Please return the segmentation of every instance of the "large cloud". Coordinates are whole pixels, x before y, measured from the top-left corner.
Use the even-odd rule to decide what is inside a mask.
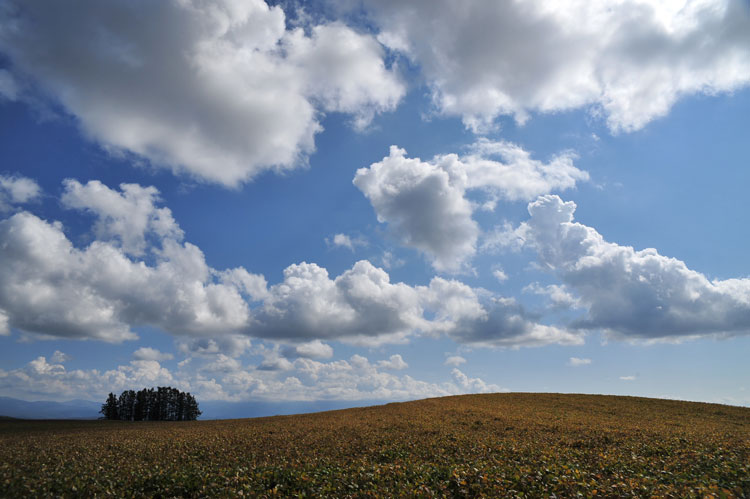
[[[353,114],[356,126],[365,126],[375,113],[394,108],[406,90],[396,75],[384,65],[384,50],[372,36],[358,33],[338,23],[309,26],[309,35],[301,28],[287,29],[283,10],[258,0],[136,2],[81,0],[70,4],[35,0],[4,3],[0,10],[0,51],[10,58],[15,77],[29,79],[79,119],[83,132],[110,149],[137,154],[157,165],[213,182],[233,186],[267,169],[295,168],[314,147],[314,134],[319,131],[318,112],[335,111]]]
[[[401,243],[425,253],[437,270],[454,272],[462,270],[475,251],[480,228],[471,215],[477,207],[466,198],[467,190],[481,191],[488,195],[483,207],[492,209],[497,199],[518,200],[529,200],[541,194],[574,187],[577,181],[588,180],[588,174],[573,165],[572,153],[562,153],[547,163],[532,159],[529,153],[516,145],[506,142],[493,142],[483,139],[472,146],[468,154],[461,156],[450,154],[437,156],[430,161],[406,157],[406,150],[391,146],[390,155],[366,168],[359,169],[353,181],[373,205],[379,221],[388,223],[391,230]]]
[[[264,278],[241,267],[220,271],[209,266],[199,248],[182,240],[183,234],[168,208],[158,206],[158,190],[127,183],[114,190],[95,180],[84,184],[67,179],[62,204],[94,214],[94,242],[80,249],[69,240],[59,222],[50,223],[24,210],[0,221],[0,334],[8,334],[11,328],[48,337],[83,338],[117,342],[137,337],[132,328],[152,325],[179,337],[180,351],[202,355],[224,354],[235,358],[250,347],[247,335],[291,344],[276,354],[273,366],[290,365],[284,357],[326,358],[333,352],[321,339],[333,339],[367,345],[406,342],[412,334],[447,335],[460,342],[500,346],[531,346],[552,343],[578,343],[581,337],[544,324],[513,300],[499,297],[456,281],[434,277],[426,287],[391,282],[388,273],[363,259],[333,279],[324,267],[304,262],[286,267],[282,281],[269,287]],[[157,360],[146,353],[141,352],[139,360]]]
[[[100,237],[84,249],[76,248],[66,235],[60,222],[49,223],[28,212],[21,212],[0,221],[0,314],[7,326],[42,335],[119,341],[136,338],[130,327],[141,325],[153,325],[175,334],[219,334],[237,331],[246,327],[251,316],[243,294],[252,299],[253,289],[261,289],[266,285],[261,276],[253,276],[241,268],[219,273],[209,267],[200,249],[189,243],[181,243],[182,232],[173,220],[169,209],[154,206],[159,193],[153,188],[124,184],[120,193],[95,181],[82,185],[74,181],[66,181],[65,204],[90,210],[97,215],[96,232]],[[152,265],[129,257],[128,253],[142,254],[147,239],[154,239],[150,255],[156,262]]]
[[[727,92],[750,83],[750,9],[744,0],[693,0],[668,2],[657,0],[615,0],[591,2],[586,0],[545,1],[421,0],[364,0],[365,7],[381,30],[379,39],[392,48],[403,52],[420,66],[439,112],[462,117],[466,125],[480,131],[500,115],[512,115],[521,123],[534,111],[549,112],[586,107],[603,112],[612,131],[639,129],[653,119],[666,114],[677,99],[687,94]],[[339,0],[348,5],[353,0]]]
[[[702,274],[687,267],[683,261],[661,255],[654,249],[635,250],[631,247],[608,242],[594,229],[573,221],[575,203],[562,201],[558,196],[547,195],[529,204],[530,220],[516,230],[517,235],[536,250],[543,265],[557,273],[568,288],[580,295],[580,303],[588,309],[588,315],[575,325],[581,328],[592,329],[600,328],[620,336],[650,339],[679,339],[686,336],[705,335],[740,335],[750,333],[750,279],[709,280]]]
[[[447,335],[457,342],[502,347],[539,346],[549,344],[579,344],[583,341],[580,335],[558,328],[541,324],[538,316],[530,313],[512,299],[492,296],[489,292],[475,289],[458,281],[434,277],[427,286],[410,286],[403,283],[391,283],[388,273],[362,259],[336,278],[330,278],[327,271],[315,264],[306,263],[291,265],[285,270],[283,281],[270,287],[268,296],[260,307],[254,310],[253,322],[248,331],[254,336],[275,340],[337,339],[364,345],[406,342],[411,334],[420,333],[435,336]]]
[[[366,261],[358,261],[353,267],[334,279],[329,278],[327,270],[313,263],[303,263],[291,265],[284,270],[284,281],[269,288],[269,296],[256,314],[256,322],[251,329],[252,335],[272,339],[298,339],[347,338],[364,342],[403,341],[408,334],[428,323],[424,319],[418,290],[403,283],[391,283],[387,273]]]

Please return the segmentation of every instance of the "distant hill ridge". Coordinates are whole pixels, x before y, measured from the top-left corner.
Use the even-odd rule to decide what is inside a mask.
[[[0,397],[0,414],[7,418],[28,419],[97,419],[101,403],[79,399],[62,402],[48,401],[26,401],[9,397]]]

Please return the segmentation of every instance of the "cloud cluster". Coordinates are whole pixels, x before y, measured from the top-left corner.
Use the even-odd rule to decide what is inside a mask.
[[[126,365],[121,365],[114,369],[105,371],[94,369],[68,369],[63,365],[64,359],[48,359],[43,356],[39,356],[21,368],[9,370],[0,369],[0,390],[9,396],[19,396],[25,398],[38,398],[63,401],[72,399],[103,400],[108,392],[117,392],[139,386],[174,386],[180,383],[171,372],[154,360],[134,360]]]
[[[670,2],[655,0],[616,0],[589,2],[584,0],[504,2],[433,0],[364,0],[365,7],[380,30],[378,39],[392,49],[402,52],[421,68],[439,113],[460,117],[474,131],[486,129],[498,115],[511,115],[523,123],[532,112],[553,112],[585,107],[604,114],[609,127],[613,132],[637,130],[653,119],[665,115],[679,98],[689,94],[726,92],[750,84],[750,9],[744,0],[694,0]],[[343,4],[352,4],[352,0],[338,0]]]
[[[92,338],[114,342],[137,338],[131,327],[141,325],[152,325],[174,334],[211,335],[237,331],[247,326],[249,319],[249,308],[243,296],[247,291],[208,266],[200,249],[189,243],[181,243],[182,232],[173,220],[170,209],[155,207],[156,189],[124,184],[121,191],[115,191],[95,181],[82,185],[74,181],[66,181],[63,199],[65,204],[90,210],[97,215],[96,232],[101,237],[83,249],[76,248],[66,236],[60,223],[45,221],[28,212],[19,212],[0,222],[0,314],[6,325],[29,333],[72,338]],[[156,244],[151,249],[154,265],[130,258],[129,254],[142,254],[148,238],[155,238]],[[242,268],[224,275],[242,274]]]
[[[515,231],[525,244],[535,249],[542,265],[557,274],[569,290],[576,293],[587,310],[587,315],[573,325],[585,329],[601,329],[622,337],[665,340],[704,335],[742,335],[750,333],[750,279],[710,280],[700,273],[690,269],[682,261],[661,255],[654,249],[635,250],[631,247],[608,242],[594,229],[573,221],[576,205],[572,202],[565,202],[555,195],[546,195],[528,205],[531,218]]]
[[[365,127],[376,113],[394,109],[406,90],[396,73],[385,66],[383,47],[370,35],[359,33],[337,22],[287,29],[284,11],[261,0],[234,1],[106,2],[88,0],[69,5],[36,0],[7,2],[0,10],[0,52],[11,60],[13,77],[0,78],[3,95],[15,97],[10,84],[18,79],[30,81],[77,118],[84,133],[110,150],[135,154],[153,163],[201,179],[233,187],[267,169],[288,169],[299,165],[314,148],[314,135],[321,130],[320,112],[342,112],[352,115],[356,127]]]
[[[8,334],[11,328],[45,337],[93,339],[115,342],[137,338],[133,328],[152,325],[179,337],[179,351],[193,355],[223,354],[233,359],[251,347],[249,336],[289,344],[268,358],[267,369],[287,369],[294,358],[330,358],[332,349],[320,340],[336,340],[365,345],[406,342],[412,334],[449,335],[458,342],[510,347],[580,343],[581,336],[539,322],[539,317],[530,313],[512,299],[497,297],[459,282],[435,276],[426,287],[391,282],[387,272],[362,259],[335,278],[317,264],[304,262],[286,267],[282,281],[268,287],[265,278],[241,267],[219,271],[209,266],[199,248],[182,240],[183,234],[168,208],[159,206],[157,189],[125,183],[116,191],[95,180],[82,184],[74,180],[64,181],[63,205],[94,215],[94,242],[80,249],[68,239],[60,222],[48,222],[24,210],[0,221],[0,334]],[[159,352],[140,350],[134,354],[139,361],[164,360]],[[391,358],[388,365],[392,369],[402,368],[398,358]]]
[[[389,155],[379,162],[358,170],[353,182],[370,201],[380,222],[386,223],[400,243],[424,253],[438,271],[456,272],[464,269],[467,262],[475,253],[480,230],[478,225],[472,218],[472,212],[479,207],[465,196],[468,190],[480,191],[488,196],[483,208],[493,209],[498,199],[514,200],[529,200],[552,191],[573,188],[577,182],[588,180],[588,174],[574,167],[572,153],[560,154],[547,163],[532,159],[529,153],[514,144],[481,139],[473,145],[467,155],[448,154],[437,156],[430,161],[406,157],[406,150],[391,146]]]
[[[117,392],[137,386],[173,386],[192,392],[201,400],[245,401],[250,400],[297,401],[320,400],[401,400],[479,392],[502,391],[500,387],[478,378],[472,378],[454,367],[451,373],[453,380],[436,383],[422,381],[405,374],[396,374],[386,371],[403,369],[405,362],[397,354],[388,360],[372,362],[366,357],[354,355],[347,360],[323,362],[301,357],[282,369],[267,370],[261,365],[244,365],[238,360],[220,355],[196,365],[171,371],[155,360],[135,360],[107,371],[77,369],[69,370],[61,362],[49,361],[42,355],[20,368],[9,370],[0,369],[0,391],[11,396],[39,397],[66,401],[73,398],[102,399],[111,391]]]

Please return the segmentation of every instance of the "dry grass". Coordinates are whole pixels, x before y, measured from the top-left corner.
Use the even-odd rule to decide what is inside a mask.
[[[453,397],[305,415],[222,421],[125,423],[113,421],[73,422],[0,421],[0,497],[52,496],[235,496],[239,495],[348,496],[564,496],[750,497],[750,409],[717,405],[625,397],[542,394],[496,394]]]

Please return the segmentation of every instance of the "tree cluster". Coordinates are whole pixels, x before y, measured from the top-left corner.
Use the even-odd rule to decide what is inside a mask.
[[[201,414],[196,399],[189,393],[185,393],[170,387],[157,387],[138,391],[130,390],[123,391],[119,398],[114,393],[110,393],[100,411],[104,419],[113,420],[136,421],[187,421],[196,420]]]

